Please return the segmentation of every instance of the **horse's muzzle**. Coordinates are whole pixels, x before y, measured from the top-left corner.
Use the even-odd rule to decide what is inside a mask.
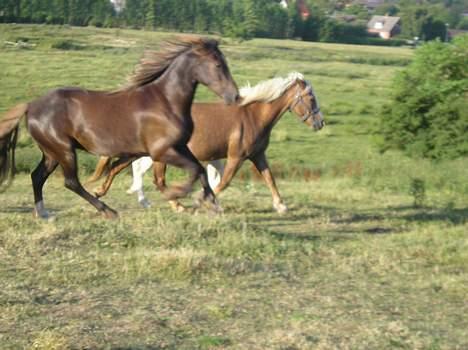
[[[238,102],[240,98],[239,94],[237,91],[234,93],[227,93],[223,95],[223,97],[225,104],[230,105]]]
[[[314,114],[313,119],[313,126],[314,130],[320,130],[325,126],[325,122],[323,118],[323,116],[321,112],[317,113],[319,114]]]

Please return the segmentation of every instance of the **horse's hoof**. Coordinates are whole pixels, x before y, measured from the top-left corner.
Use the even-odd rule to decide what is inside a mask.
[[[186,187],[182,185],[176,185],[172,187],[167,189],[163,192],[163,193],[167,200],[175,200],[186,196],[188,192]]]
[[[182,213],[186,211],[186,208],[182,205],[178,204],[174,209],[177,213]]]
[[[51,222],[55,221],[56,217],[49,212],[47,211],[38,212],[35,208],[33,211],[33,216],[38,219],[42,220],[46,222]]]
[[[99,188],[95,188],[93,191],[95,197],[98,198],[102,197],[105,193],[103,189],[101,188],[103,187],[97,187]]]
[[[213,210],[215,214],[221,214],[225,211],[224,210],[221,206],[222,205],[217,204],[213,206]]]
[[[103,209],[102,214],[104,218],[113,220],[114,219],[118,219],[119,217],[118,213],[115,210],[108,208],[104,210]]]
[[[224,210],[221,205],[220,205],[216,199],[212,200],[214,201],[208,200],[206,200],[203,202],[205,207],[211,212],[215,214],[221,214],[225,211]]]
[[[274,207],[278,214],[285,214],[288,210],[287,206],[286,205],[282,203],[277,203],[279,204],[274,204]]]
[[[151,203],[145,198],[141,200],[139,200],[140,207],[141,206],[145,209],[147,209],[151,207]]]
[[[170,205],[174,212],[178,213],[182,213],[182,212],[186,211],[186,209],[183,205],[176,201],[170,201]]]

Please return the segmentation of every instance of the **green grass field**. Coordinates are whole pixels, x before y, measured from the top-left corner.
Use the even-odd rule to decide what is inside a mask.
[[[121,213],[120,220],[104,221],[89,204],[65,189],[59,170],[45,186],[45,202],[56,216],[55,222],[43,222],[32,218],[32,190],[28,173],[38,163],[39,153],[24,129],[18,142],[17,163],[21,172],[7,192],[0,194],[0,349],[464,349],[468,348],[468,159],[435,163],[421,159],[410,159],[397,152],[379,154],[374,144],[380,107],[389,100],[393,75],[410,61],[414,52],[409,49],[311,43],[258,39],[239,43],[225,39],[222,46],[238,84],[253,83],[292,71],[302,72],[310,80],[321,103],[327,126],[316,134],[287,113],[274,130],[268,155],[279,180],[279,188],[291,211],[281,216],[272,211],[270,194],[262,182],[254,179],[247,164],[220,200],[225,212],[217,217],[205,212],[174,214],[147,180],[146,189],[154,208],[145,211],[125,191],[131,181],[129,175],[120,175],[104,201]],[[1,114],[18,102],[31,100],[54,87],[76,85],[93,89],[112,89],[122,84],[145,48],[154,48],[170,33],[47,26],[0,25],[0,110]],[[95,163],[94,157],[80,154],[82,177],[87,176]],[[212,100],[217,97],[202,87],[196,99]],[[412,186],[419,179],[425,195],[412,193]],[[26,42],[31,45],[22,49],[7,42]],[[422,206],[414,206],[415,199],[420,199]]]

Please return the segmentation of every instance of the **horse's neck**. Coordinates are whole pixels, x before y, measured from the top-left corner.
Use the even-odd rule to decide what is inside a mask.
[[[257,121],[258,125],[264,128],[273,128],[275,124],[276,124],[286,111],[288,107],[288,102],[289,98],[287,93],[285,93],[275,100],[269,103],[262,103],[258,106],[261,106],[261,110],[258,114]]]
[[[172,63],[158,80],[154,83],[154,87],[157,87],[164,95],[167,99],[173,113],[180,117],[190,117],[190,112],[198,83],[194,80],[190,70],[191,70],[191,66],[189,63],[188,68],[183,58],[181,58]]]

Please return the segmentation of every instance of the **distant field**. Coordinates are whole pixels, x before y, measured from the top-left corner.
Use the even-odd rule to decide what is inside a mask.
[[[215,217],[201,210],[197,215],[172,213],[147,178],[146,187],[153,209],[140,210],[134,197],[124,194],[131,178],[121,175],[104,201],[121,213],[121,220],[109,222],[100,218],[88,204],[64,188],[59,170],[45,187],[45,201],[57,216],[56,222],[46,223],[32,219],[32,191],[28,173],[37,164],[39,152],[23,129],[16,158],[21,173],[8,191],[0,194],[0,344],[2,349],[34,348],[39,349],[367,349],[468,349],[468,180],[468,159],[435,163],[420,159],[410,159],[397,152],[379,154],[374,143],[381,105],[389,101],[393,75],[411,61],[413,53],[410,49],[312,43],[258,39],[242,42],[225,39],[221,44],[239,86],[299,70],[312,82],[328,125],[317,134],[306,128],[292,115],[287,113],[274,130],[268,155],[279,180],[279,188],[291,210],[281,217],[271,210],[271,197],[262,182],[254,181],[247,165],[230,188],[219,197],[226,212]],[[75,85],[93,89],[112,89],[122,84],[144,50],[157,48],[160,40],[173,34],[126,30],[24,25],[0,25],[0,114],[21,101],[34,99],[54,87]],[[422,207],[413,207],[415,196],[410,188],[420,179],[425,190]],[[83,178],[94,167],[95,157],[79,155]],[[196,100],[213,100],[217,97],[201,87]],[[22,47],[9,44],[20,41],[28,44]]]

